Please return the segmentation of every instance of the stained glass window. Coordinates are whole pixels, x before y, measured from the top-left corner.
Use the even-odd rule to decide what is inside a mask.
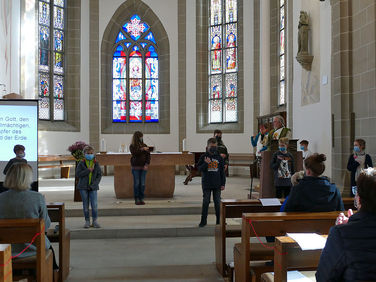
[[[128,122],[132,123],[143,122],[159,122],[159,61],[157,45],[153,34],[148,24],[144,22],[138,15],[133,15],[122,27],[115,39],[114,51],[112,60],[113,94],[113,122],[117,122],[124,123]]]
[[[65,22],[65,0],[39,0],[38,23],[39,21],[39,86],[39,118],[43,120],[60,121],[65,120],[64,107],[64,83],[65,67],[64,62]]]
[[[285,0],[280,0],[279,7],[279,33],[280,37],[279,50],[279,68],[280,66],[279,75],[279,94],[278,101],[279,105],[284,105],[286,102],[286,95],[285,97],[286,90],[285,92],[286,85],[285,80],[286,82],[286,65],[285,60],[286,62],[285,49],[285,44],[286,40],[285,36],[286,28],[285,30],[286,22],[285,16],[286,14],[286,5]]]
[[[238,112],[237,108],[238,99],[237,94],[238,72],[238,29],[237,0],[210,0],[209,14],[210,12],[209,27],[209,95],[208,99],[209,123],[217,123],[238,122]]]

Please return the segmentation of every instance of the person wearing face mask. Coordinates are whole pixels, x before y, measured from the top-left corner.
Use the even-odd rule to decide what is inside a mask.
[[[224,166],[226,174],[227,175],[228,168],[229,162],[229,156],[227,148],[223,142],[222,137],[222,131],[218,129],[217,128],[214,132],[214,138],[216,138],[217,142],[217,148],[218,152],[223,159],[224,161]]]
[[[365,153],[366,144],[365,140],[361,139],[356,139],[354,142],[353,153],[349,158],[347,166],[348,171],[352,172],[351,173],[351,186],[354,187],[358,184],[356,184],[357,179],[360,174],[361,170],[369,167],[373,167],[371,156]],[[352,191],[352,189],[350,189],[350,196],[354,198],[354,195]]]
[[[276,198],[285,198],[289,195],[291,187],[291,177],[294,173],[294,160],[292,155],[287,151],[289,139],[284,137],[284,138],[279,139],[279,150],[273,154],[270,166],[274,173],[274,183],[276,190]]]
[[[99,163],[95,160],[94,148],[91,146],[86,146],[83,151],[85,157],[77,166],[76,171],[76,175],[79,179],[78,186],[82,199],[83,205],[83,210],[85,221],[84,228],[90,228],[90,219],[89,204],[91,205],[92,213],[92,227],[97,228],[101,228],[97,221],[98,217],[97,196],[97,192],[99,189],[99,184],[102,176],[101,169]]]
[[[216,224],[220,224],[220,205],[221,191],[225,189],[225,185],[226,179],[224,168],[224,160],[220,155],[218,151],[217,142],[216,138],[210,138],[207,143],[206,153],[201,156],[197,166],[202,173],[202,182],[203,198],[201,219],[199,227],[204,227],[207,223],[208,208],[210,201],[211,193],[213,193],[213,199],[215,207],[216,217]]]
[[[343,211],[344,207],[341,196],[339,191],[334,183],[330,183],[328,178],[322,176],[325,170],[325,164],[326,156],[323,154],[318,154],[316,153],[304,160],[305,166],[305,173],[303,177],[297,181],[297,184],[292,188],[288,198],[284,204],[284,212],[290,212],[294,211],[299,212],[316,212]]]
[[[6,175],[9,168],[15,164],[20,163],[27,163],[27,161],[25,158],[25,148],[23,145],[17,144],[19,145],[15,145],[13,150],[16,156],[15,158],[10,159],[3,171],[3,174]]]

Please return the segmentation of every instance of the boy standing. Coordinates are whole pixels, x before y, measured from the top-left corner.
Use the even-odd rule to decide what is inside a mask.
[[[300,149],[302,150],[303,154],[303,162],[304,164],[304,160],[308,158],[308,157],[312,155],[312,153],[308,148],[308,144],[310,143],[306,140],[302,140],[300,143]]]
[[[217,148],[217,140],[214,138],[210,138],[207,143],[206,153],[201,156],[198,164],[198,168],[202,173],[202,181],[203,199],[201,221],[198,227],[204,227],[207,223],[208,207],[209,207],[211,192],[213,192],[213,198],[215,207],[216,217],[216,224],[220,224],[220,206],[221,190],[225,190],[225,183],[226,181],[224,167],[224,162],[223,158],[219,154]]]
[[[279,151],[274,153],[271,162],[271,167],[274,172],[274,184],[276,188],[276,198],[285,198],[289,195],[291,187],[291,177],[294,173],[294,163],[293,156],[287,151],[289,139],[287,138],[281,138],[279,141]]]

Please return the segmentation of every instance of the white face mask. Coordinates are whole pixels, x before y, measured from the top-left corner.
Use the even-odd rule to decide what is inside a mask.
[[[17,154],[17,157],[22,158],[26,157],[25,156],[25,152]]]

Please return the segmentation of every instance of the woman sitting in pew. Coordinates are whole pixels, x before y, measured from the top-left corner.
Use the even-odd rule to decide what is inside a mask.
[[[325,170],[325,166],[324,162],[327,157],[323,154],[318,154],[316,153],[304,160],[305,168],[305,174],[302,179],[299,180],[298,184],[293,187],[288,198],[286,200],[284,206],[284,212],[298,211],[309,212],[339,211],[343,211],[344,207],[340,193],[335,184],[329,182],[328,178],[321,176]]]
[[[41,193],[29,190],[32,182],[32,170],[31,166],[25,163],[15,163],[8,169],[4,183],[4,186],[10,190],[0,194],[0,219],[12,219],[35,218],[42,218],[45,223],[45,230],[47,231],[51,223],[47,210],[44,197]],[[18,257],[27,257],[36,255],[36,247],[32,245]],[[12,244],[12,255],[18,254],[29,244]],[[46,250],[50,249],[53,251],[50,242],[46,235],[45,240],[45,244]],[[54,265],[54,270],[58,269],[54,255],[53,259]]]
[[[357,181],[357,190],[355,196],[355,201],[358,212],[353,215],[349,209],[349,219],[341,213],[337,220],[338,225],[331,228],[327,240],[325,247],[321,255],[319,264],[316,275],[317,281],[376,281],[376,204],[376,168],[368,168],[361,172]]]

